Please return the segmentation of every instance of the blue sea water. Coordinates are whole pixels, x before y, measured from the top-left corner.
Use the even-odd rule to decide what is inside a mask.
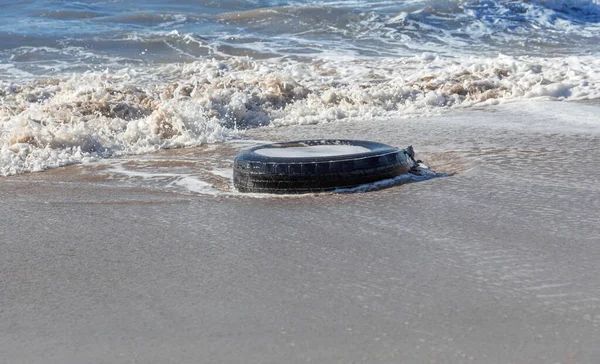
[[[34,171],[106,157],[226,140],[245,128],[273,125],[317,124],[343,119],[418,116],[451,109],[541,98],[570,101],[600,98],[600,0],[417,0],[285,1],[281,0],[169,1],[96,0],[84,1],[28,0],[0,5],[0,175]]]
[[[56,71],[93,69],[117,63],[128,64],[187,62],[203,58],[247,55],[255,58],[284,57],[316,57],[325,55],[382,56],[410,56],[423,52],[433,52],[441,54],[519,54],[548,56],[594,54],[600,53],[600,4],[595,1],[561,0],[515,1],[499,0],[475,1],[445,0],[441,1],[425,0],[386,1],[368,0],[342,1],[327,0],[315,1],[252,1],[246,0],[224,1],[150,1],[142,3],[129,0],[58,1],[42,0],[30,0],[0,4],[0,64],[11,65],[25,73],[44,74]]]

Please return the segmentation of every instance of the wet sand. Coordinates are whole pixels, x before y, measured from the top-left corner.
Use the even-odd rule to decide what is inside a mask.
[[[320,363],[378,362],[589,363],[600,362],[600,194],[598,105],[546,103],[479,111],[473,110],[434,117],[382,122],[377,129],[358,122],[247,131],[247,138],[275,140],[330,137],[370,139],[403,147],[412,143],[419,157],[438,170],[456,175],[362,194],[332,194],[285,198],[252,198],[234,195],[212,196],[161,188],[162,184],[116,177],[100,165],[74,166],[42,173],[0,179],[0,334],[0,363],[83,363],[313,362]],[[206,158],[202,148],[165,152],[152,156],[182,168],[181,156]],[[225,167],[237,149],[218,145],[215,149]]]

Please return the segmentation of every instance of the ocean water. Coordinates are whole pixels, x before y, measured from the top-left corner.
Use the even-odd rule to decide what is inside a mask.
[[[568,102],[600,99],[600,0],[460,1],[407,0],[403,1],[278,1],[150,1],[143,4],[128,0],[61,1],[31,0],[0,5],[0,176],[35,172],[77,163],[93,163],[104,159],[144,154],[164,149],[215,143],[244,137],[248,129],[281,127],[291,131],[295,125],[328,123],[361,120],[374,127],[388,119],[434,115],[455,109],[486,108],[501,104],[517,105],[545,100]]]

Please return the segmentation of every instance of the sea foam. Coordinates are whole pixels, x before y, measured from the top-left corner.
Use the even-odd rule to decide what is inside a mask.
[[[600,98],[600,59],[592,56],[549,58],[500,56],[493,58],[454,58],[425,54],[406,58],[331,58],[305,62],[286,59],[272,60],[253,60],[246,58],[198,61],[193,63],[123,69],[118,71],[93,72],[21,83],[3,83],[0,87],[0,174],[7,175],[35,171],[107,157],[151,152],[158,149],[194,146],[236,138],[247,128],[321,123],[354,118],[369,120],[376,124],[378,118],[430,115],[452,109],[538,99],[579,100]]]

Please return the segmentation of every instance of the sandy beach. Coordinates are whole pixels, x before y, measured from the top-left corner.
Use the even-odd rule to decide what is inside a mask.
[[[226,0],[154,0],[141,3],[130,0],[32,0],[0,3],[0,318],[0,364],[251,363],[600,363],[600,0],[467,1],[409,0]],[[341,184],[350,188],[329,193],[281,196],[242,193],[245,179],[236,172],[238,191],[232,186],[235,155],[263,144],[307,139],[356,139],[414,149],[422,172],[353,187],[357,171]],[[350,153],[347,143],[310,143],[314,148],[285,149],[285,153]],[[365,159],[353,165],[385,178],[398,169],[387,156],[385,167]],[[351,163],[334,163],[341,179]],[[254,163],[251,171],[269,170]],[[261,153],[283,152],[260,147]]]
[[[66,167],[45,172],[6,177],[0,181],[0,317],[0,363],[292,363],[296,362],[339,363],[364,362],[594,363],[600,361],[600,274],[600,196],[598,104],[553,102],[455,112],[439,116],[388,120],[368,129],[358,121],[320,125],[254,129],[245,133],[247,139],[274,140],[331,137],[370,139],[402,147],[413,144],[418,156],[437,170],[455,175],[366,193],[254,198],[234,194],[212,195],[162,187],[162,178],[126,177],[107,168],[116,161]],[[209,147],[217,152],[210,158],[205,147],[171,150],[152,155],[143,167],[146,172],[164,168],[194,174],[195,165],[180,162],[184,159],[213,166],[216,157],[225,169],[239,148],[227,143]]]

